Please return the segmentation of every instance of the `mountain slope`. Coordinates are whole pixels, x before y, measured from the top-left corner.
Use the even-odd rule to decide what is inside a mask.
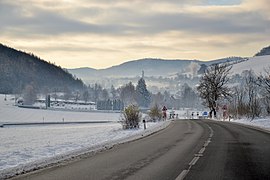
[[[0,44],[0,93],[21,93],[26,85],[31,85],[37,90],[45,90],[50,91],[68,89],[72,90],[76,89],[80,89],[84,87],[84,85],[81,80],[76,79],[69,73],[61,68],[47,62],[37,57],[32,54],[28,54],[24,52],[13,49],[4,45]]]
[[[113,66],[109,68],[103,69],[98,70],[90,68],[85,68],[69,69],[68,71],[73,74],[82,79],[86,82],[91,83],[97,79],[112,78],[135,77],[141,75],[142,71],[144,71],[145,75],[149,77],[152,76],[157,76],[155,77],[163,76],[167,77],[171,75],[176,75],[174,74],[190,71],[190,67],[191,63],[210,65],[214,63],[218,63],[227,62],[238,61],[244,58],[238,57],[228,57],[230,58],[225,58],[206,62],[197,60],[175,60],[153,59],[149,58],[130,61],[124,63],[116,66]]]
[[[197,62],[196,60],[190,61],[192,60],[173,60],[151,59],[141,59],[139,60],[130,61],[119,65],[110,67],[110,68],[95,70],[97,69],[88,68],[68,69],[69,72],[80,78],[87,83],[101,82],[105,79],[133,78],[137,76],[141,76],[143,70],[147,77],[154,76],[158,77],[161,76],[170,76],[168,75],[179,73],[185,70],[191,62]]]
[[[131,61],[115,66],[105,69],[100,70],[100,73],[106,76],[120,76],[118,77],[125,76],[136,76],[141,75],[142,71],[143,70],[147,76],[164,76],[175,73],[180,72],[185,68],[192,62],[199,62],[194,60],[193,61],[189,60],[172,60],[154,59],[146,58],[148,59],[143,59]]]
[[[266,47],[260,50],[260,52],[256,53],[255,56],[261,56],[270,55],[270,46],[269,46],[267,47]]]
[[[270,55],[266,55],[264,56],[258,56],[249,58],[248,60],[234,65],[233,66],[231,70],[232,73],[235,74],[241,74],[243,71],[248,70],[253,70],[256,74],[260,75],[259,74],[264,72],[264,69],[269,67],[270,69]]]

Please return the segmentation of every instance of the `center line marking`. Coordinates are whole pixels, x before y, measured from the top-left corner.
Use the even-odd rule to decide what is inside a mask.
[[[213,137],[214,133],[213,129],[208,125],[207,125],[210,130],[210,133],[208,138],[205,142],[203,146],[198,153],[194,155],[194,158],[190,161],[188,170],[184,170],[179,174],[175,180],[182,180],[186,177],[190,170],[192,166],[196,164],[196,163],[199,159],[199,158],[203,156],[203,154],[206,149],[206,148],[209,144],[210,142],[211,144],[211,138]]]
[[[204,152],[206,148],[204,146],[199,152],[199,154],[203,154],[203,152]]]
[[[189,170],[183,170],[178,176],[175,180],[183,180],[187,174],[188,174]]]
[[[200,157],[194,157],[190,163],[188,164],[191,166],[195,165],[197,161],[198,161]]]

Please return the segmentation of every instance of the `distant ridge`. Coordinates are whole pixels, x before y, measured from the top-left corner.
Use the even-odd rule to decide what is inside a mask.
[[[0,43],[0,93],[21,93],[26,85],[32,85],[36,91],[43,91],[41,90],[51,91],[68,89],[70,90],[81,89],[85,87],[82,81],[76,78],[65,70],[60,67],[53,64],[47,62],[32,54],[30,54],[11,48]]]
[[[104,69],[99,69],[99,70],[91,68],[84,68],[68,69],[69,72],[83,79],[100,78],[108,78],[115,77],[119,78],[124,77],[133,77],[140,76],[143,69],[144,73],[145,71],[146,76],[166,76],[169,74],[180,72],[184,70],[191,62],[195,62],[199,63],[199,61],[195,60],[170,60],[158,59],[144,58],[146,59],[142,59],[130,61]]]
[[[126,62],[119,65],[113,66],[109,68],[103,69],[84,68],[68,69],[69,72],[84,80],[86,82],[95,81],[96,79],[109,78],[114,78],[133,77],[140,76],[143,69],[146,76],[150,77],[153,76],[157,77],[161,76],[168,77],[172,75],[184,73],[189,71],[189,66],[193,63],[200,65],[204,64],[208,66],[215,63],[220,63],[238,61],[244,58],[238,57],[227,57],[229,58],[224,58],[206,62],[197,60],[181,60],[179,59],[171,60],[152,58],[148,58],[135,60]]]
[[[261,56],[270,55],[270,46],[266,46],[268,47],[264,47],[264,48],[260,50],[261,51],[257,53],[253,56]]]

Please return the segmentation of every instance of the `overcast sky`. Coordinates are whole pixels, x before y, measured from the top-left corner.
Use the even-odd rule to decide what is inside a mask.
[[[126,61],[149,57],[171,59],[188,59],[209,60],[231,56],[253,56],[259,49],[270,44],[270,5],[269,0],[14,0],[0,0],[0,43],[28,52],[32,52],[41,58],[66,68],[85,67],[104,68],[119,64]]]

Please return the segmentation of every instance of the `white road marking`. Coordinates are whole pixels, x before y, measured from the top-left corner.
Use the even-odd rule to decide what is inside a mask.
[[[205,147],[201,148],[201,150],[199,152],[199,154],[203,154],[206,148]]]
[[[193,155],[196,157],[202,157],[204,155],[202,154],[198,154],[200,153]]]
[[[194,157],[190,163],[188,164],[191,166],[195,165],[197,161],[198,161],[200,157]]]
[[[187,174],[188,174],[189,170],[183,170],[178,176],[175,180],[183,180]]]
[[[210,133],[208,138],[207,141],[206,140],[203,146],[198,153],[194,155],[194,157],[189,164],[189,166],[188,170],[184,170],[179,174],[175,180],[183,180],[189,172],[192,166],[194,166],[199,159],[199,158],[203,156],[203,154],[206,149],[206,148],[209,144],[210,142],[211,144],[211,138],[213,137],[214,133],[213,129],[208,125],[207,125],[210,130]]]
[[[203,146],[203,147],[207,147],[209,143],[209,141],[206,141],[204,145]]]

